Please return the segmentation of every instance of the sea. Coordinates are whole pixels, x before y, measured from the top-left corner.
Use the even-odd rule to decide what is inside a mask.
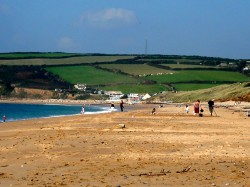
[[[50,104],[18,104],[0,103],[0,122],[3,122],[3,116],[6,116],[6,121],[17,121],[30,119],[39,118],[47,118],[54,117],[67,116],[81,114],[82,109],[82,105],[72,105]],[[90,114],[105,113],[110,112],[110,107],[98,105],[85,105],[85,113],[83,114]]]

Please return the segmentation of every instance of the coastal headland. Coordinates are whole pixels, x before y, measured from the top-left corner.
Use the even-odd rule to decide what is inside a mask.
[[[126,112],[115,112],[103,114],[71,116],[0,123],[0,186],[45,186],[49,187],[68,186],[192,186],[230,186],[245,187],[250,186],[250,118],[246,113],[250,109],[250,105],[247,101],[236,105],[232,102],[215,103],[215,114],[210,117],[206,103],[203,104],[204,113],[203,117],[193,115],[191,105],[189,114],[185,113],[184,104],[165,104],[160,109],[158,104],[143,104],[135,106],[125,106]],[[156,107],[156,115],[151,115],[152,107]]]

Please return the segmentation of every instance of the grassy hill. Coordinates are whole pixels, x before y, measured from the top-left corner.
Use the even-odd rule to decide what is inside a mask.
[[[14,53],[0,53],[0,58],[1,60],[6,59],[4,60],[21,59],[27,59],[44,58],[65,58],[70,57],[81,56],[81,54],[74,53],[70,53],[54,52],[43,53],[39,52],[18,52]]]
[[[80,83],[85,83],[89,86],[108,91],[117,90],[121,91],[124,93],[157,93],[163,91],[168,90],[167,87],[160,84],[145,83],[145,80],[134,76],[117,72],[110,71],[106,71],[102,69],[97,69],[92,66],[64,66],[62,67],[47,67],[46,70],[53,74],[54,74],[60,77],[64,80],[73,84]]]
[[[140,93],[158,93],[164,91],[169,91],[173,90],[182,91],[188,91],[214,87],[226,83],[245,82],[249,82],[249,75],[240,73],[241,68],[247,63],[247,60],[240,60],[220,58],[193,56],[157,55],[127,55],[93,54],[61,53],[0,53],[0,87],[5,81],[9,84],[14,84],[20,87],[36,88],[41,89],[66,88],[72,88],[74,83],[85,83],[92,88],[107,90],[118,90],[127,93],[135,92]],[[223,67],[217,66],[224,63]]]
[[[229,83],[240,82],[244,82],[249,80],[248,77],[238,72],[226,71],[222,71],[208,70],[205,69],[201,70],[184,70],[172,71],[172,73],[170,73],[162,75],[154,75],[147,77],[147,79],[155,81],[158,83],[163,84],[170,84],[176,90],[188,91],[189,90],[195,90],[217,86],[219,84]]]
[[[137,80],[133,78],[128,76],[102,70],[94,68],[95,67],[89,66],[66,66],[64,67],[50,67],[46,68],[46,70],[52,73],[57,75],[68,82],[73,83],[71,84],[82,83],[86,83],[89,85],[97,85],[95,86],[102,85],[107,85],[123,83],[127,83],[127,84],[131,83],[135,83],[139,82]]]
[[[192,102],[198,99],[202,101],[208,101],[208,100],[213,98],[216,100],[224,101],[229,100],[233,100],[246,101],[250,102],[250,82],[247,82],[243,83],[239,83],[224,85],[222,85],[207,89],[203,89],[194,91],[183,91],[175,93],[171,92],[165,92],[156,96],[151,99],[151,101],[164,102],[168,101],[181,102]]]

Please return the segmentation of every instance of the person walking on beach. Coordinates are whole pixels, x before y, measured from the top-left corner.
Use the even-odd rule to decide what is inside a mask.
[[[199,112],[200,108],[200,100],[198,99],[194,104],[194,115],[199,114],[200,110]]]
[[[85,112],[85,105],[82,106],[81,114],[84,114]]]
[[[120,104],[120,108],[121,112],[123,112],[124,106],[123,100],[121,100]]]
[[[189,112],[189,107],[186,103],[185,111],[187,115]]]
[[[151,114],[154,115],[156,114],[156,110],[157,109],[153,108]]]
[[[114,103],[111,103],[110,108],[111,111],[114,111],[115,108]]]
[[[7,118],[5,114],[3,117],[3,122],[6,122]]]
[[[208,102],[209,109],[211,116],[212,116],[214,109],[214,99],[210,100]]]

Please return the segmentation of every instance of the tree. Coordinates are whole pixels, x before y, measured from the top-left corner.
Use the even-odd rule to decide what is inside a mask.
[[[7,81],[5,82],[4,82],[0,88],[0,95],[5,96],[9,95],[13,90],[14,88],[10,85],[12,84],[8,81]]]
[[[241,61],[237,62],[237,70],[240,72],[242,72],[243,69],[246,65],[246,61]]]

